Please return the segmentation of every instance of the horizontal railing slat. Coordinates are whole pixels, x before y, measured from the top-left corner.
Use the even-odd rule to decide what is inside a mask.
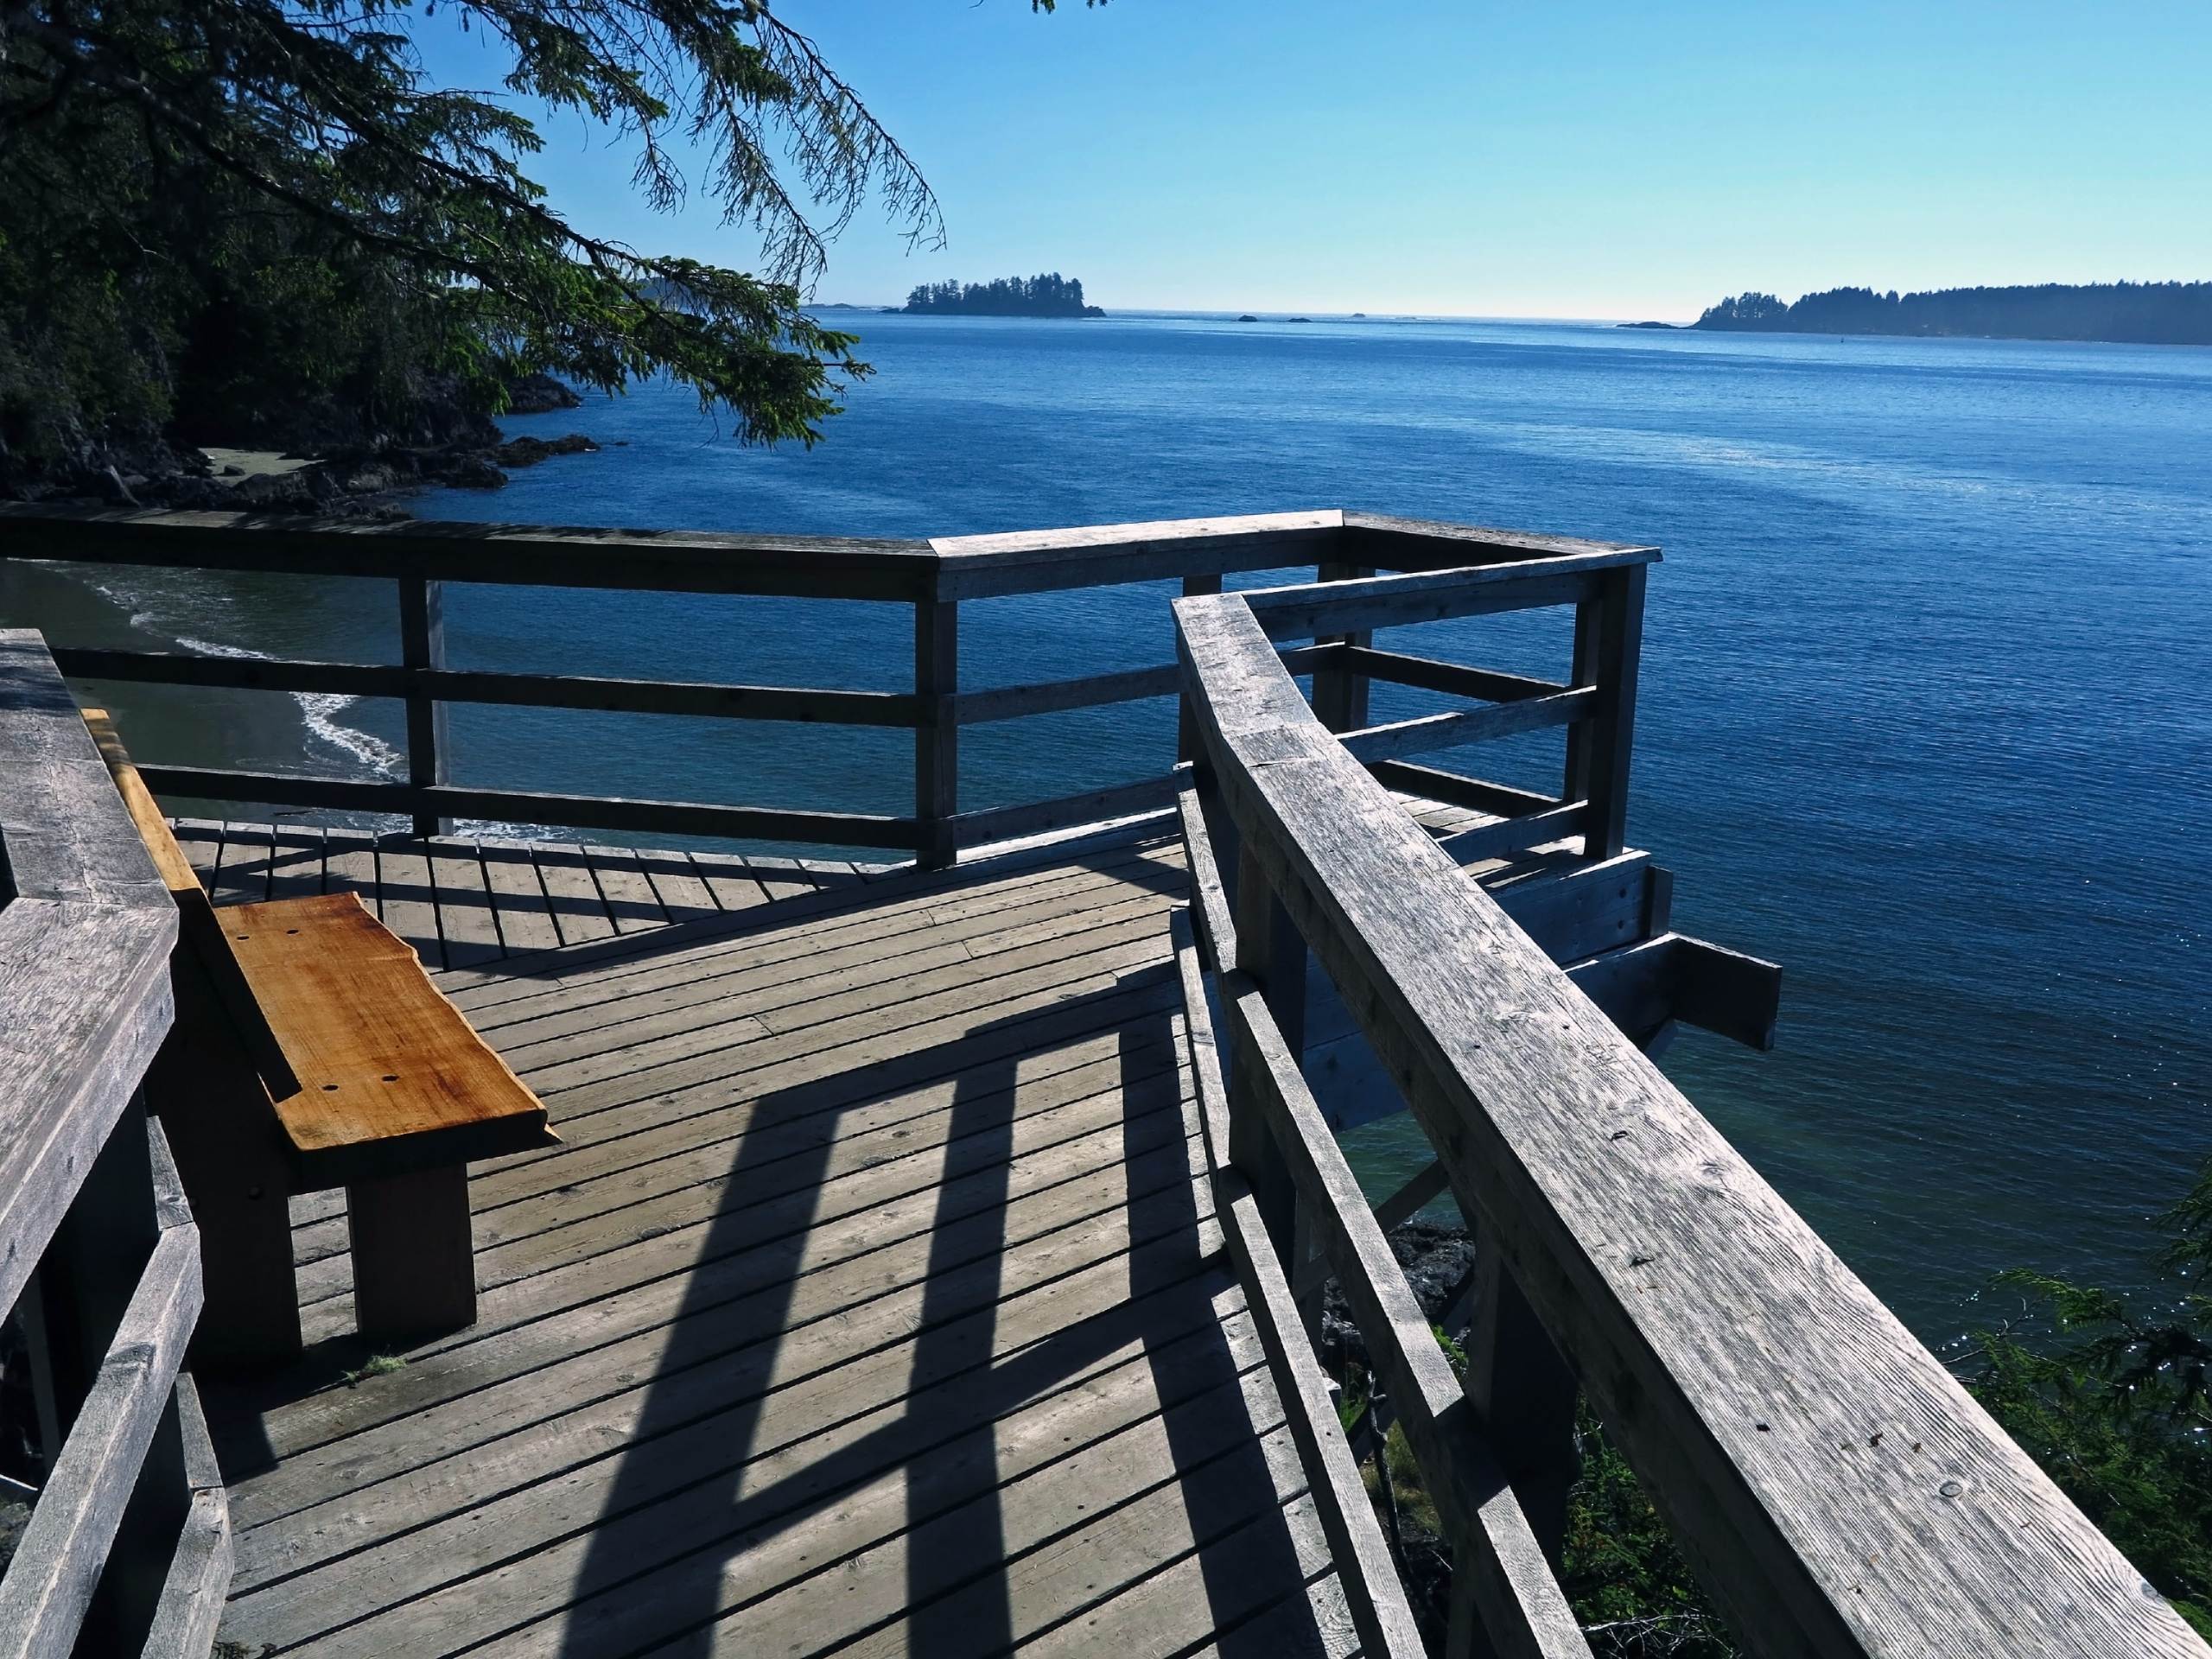
[[[1435,845],[1457,863],[1464,865],[1522,852],[1585,832],[1590,807],[1586,801],[1562,802],[1542,809],[1503,818],[1497,823],[1474,826],[1437,838]]]
[[[1497,566],[1487,571],[1428,573],[1343,581],[1269,590],[1249,590],[1242,594],[1271,639],[1312,638],[1319,634],[1365,631],[1484,614],[1504,613],[1576,603],[1595,593],[1598,575],[1612,563],[1610,555],[1594,558],[1592,570],[1567,569],[1569,561],[1544,561],[1528,566]],[[1471,582],[1473,576],[1492,577],[1489,582]]]
[[[1559,683],[1368,647],[1344,645],[1342,664],[1351,669],[1384,682],[1492,702],[1503,702],[1563,693],[1573,688]]]
[[[60,1659],[70,1652],[176,1377],[201,1301],[197,1230],[185,1224],[162,1231],[105,1360],[50,1473],[0,1585],[0,1659]]]
[[[1345,751],[1355,760],[1367,764],[1462,747],[1535,730],[1567,725],[1589,715],[1595,706],[1595,690],[1582,688],[1523,700],[1418,717],[1342,734],[1340,741]]]
[[[1179,670],[1173,664],[1057,681],[958,693],[955,700],[957,722],[966,726],[1173,695],[1179,688]]]
[[[959,813],[950,818],[955,848],[966,849],[1157,810],[1172,804],[1174,782],[1164,775],[1100,790],[1082,792],[1044,802]]]
[[[1517,1501],[1479,1432],[1468,1402],[1353,1174],[1268,1009],[1262,990],[1249,976],[1232,969],[1217,978],[1236,1066],[1259,1080],[1254,1091],[1366,1348],[1378,1390],[1387,1395],[1445,1521],[1459,1568],[1475,1573],[1485,1627],[1502,1652],[1587,1659],[1590,1649]]]
[[[1470,778],[1400,760],[1369,762],[1370,772],[1384,786],[1402,793],[1501,817],[1516,817],[1567,804],[1555,798],[1486,780]]]
[[[819,810],[558,795],[548,793],[298,776],[225,769],[142,766],[140,774],[157,794],[400,815],[427,814],[530,824],[728,838],[781,840],[912,850],[918,843],[912,818]]]
[[[1252,613],[1232,595],[1176,602],[1192,713],[1250,867],[1265,875],[1451,1165],[1453,1189],[1573,1370],[1724,1615],[1763,1652],[1849,1656],[2146,1654],[2202,1659],[2204,1646],[2103,1536],[1738,1153],[1313,719]]]
[[[63,649],[53,654],[62,672],[76,678],[385,698],[426,696],[446,702],[847,725],[912,727],[917,702],[911,693],[585,677],[86,649]]]

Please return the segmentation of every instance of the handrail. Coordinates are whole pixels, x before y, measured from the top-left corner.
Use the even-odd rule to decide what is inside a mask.
[[[0,1315],[16,1318],[29,1341],[48,1479],[0,1584],[0,1656],[92,1651],[207,1651],[213,1624],[200,1611],[228,1577],[228,1525],[191,1382],[179,1370],[200,1302],[199,1244],[159,1130],[140,1105],[139,1084],[173,1019],[168,961],[178,928],[176,913],[39,634],[0,629]]]
[[[1306,566],[1348,583],[1340,602],[1272,614],[1291,656],[1326,685],[1344,718],[1364,708],[1368,678],[1394,678],[1395,663],[1356,656],[1365,637],[1320,638],[1351,610],[1427,615],[1424,594],[1440,569],[1478,569],[1492,594],[1532,591],[1511,577],[1541,569],[1586,595],[1609,573],[1641,567],[1656,550],[1331,510],[921,539],[758,536],[407,521],[392,524],[250,513],[40,508],[0,504],[0,556],[389,579],[397,583],[402,659],[397,664],[245,659],[168,652],[59,647],[54,657],[71,677],[171,685],[394,698],[405,707],[407,776],[401,782],[150,764],[143,772],[157,792],[219,800],[404,815],[425,835],[465,816],[610,830],[798,842],[912,852],[924,864],[944,864],[977,847],[1167,805],[1166,766],[1128,785],[977,812],[960,807],[959,735],[963,727],[1173,695],[1173,665],[969,691],[960,685],[960,610],[963,601],[1179,578],[1187,594],[1217,590],[1226,574]],[[455,670],[446,664],[442,620],[443,585],[458,582],[871,601],[912,607],[916,647],[911,692]],[[453,779],[444,722],[455,702],[900,728],[913,733],[915,794],[912,815],[649,800],[475,787]],[[1375,742],[1437,741],[1449,732],[1375,739]]]
[[[1573,1651],[1556,1629],[1557,1588],[1528,1535],[1555,1547],[1574,1459],[1570,1435],[1578,1386],[1638,1474],[1707,1592],[1753,1651],[1780,1656],[2190,1655],[2209,1651],[2173,1610],[1806,1224],[1320,721],[1276,659],[1264,616],[1340,605],[1320,584],[1297,598],[1188,597],[1175,605],[1186,716],[1198,761],[1184,806],[1198,915],[1235,1059],[1209,1138],[1228,1142],[1217,1177],[1254,1196],[1264,1246],[1294,1262],[1310,1235],[1325,1249],[1458,1552],[1452,1651],[1473,1651],[1477,1624],[1500,1651]],[[1409,1329],[1402,1281],[1315,1109],[1297,1063],[1308,946],[1401,1088],[1476,1236],[1478,1300],[1464,1392],[1442,1389],[1427,1328]],[[1204,1100],[1215,1044],[1202,994],[1185,1011]],[[1640,591],[1590,624],[1618,637],[1634,622]],[[1441,603],[1477,600],[1484,582],[1430,583]],[[1210,843],[1234,833],[1233,883]],[[1332,627],[1365,620],[1326,607]]]

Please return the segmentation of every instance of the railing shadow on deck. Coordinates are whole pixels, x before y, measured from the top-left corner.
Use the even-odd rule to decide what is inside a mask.
[[[727,1300],[688,1301],[655,1375],[569,1595],[563,1652],[587,1659],[640,1640],[669,1643],[668,1652],[706,1651],[714,1624],[834,1571],[903,1575],[903,1585],[850,1637],[902,1619],[913,1651],[988,1654],[1011,1643],[1010,1560],[1046,1539],[1009,1539],[1001,1509],[999,1437],[1007,1418],[1044,1403],[1125,1350],[1175,1350],[1159,1393],[1169,1433],[1192,1422],[1191,1402],[1233,1387],[1238,1376],[1214,1306],[1220,1275],[1209,1273],[1168,1026],[1169,977],[1155,968],[1084,996],[969,1029],[956,1041],[827,1077],[753,1103],[741,1150],[694,1268],[742,1253],[757,1283],[733,1325]],[[775,1197],[821,1185],[836,1142],[824,1117],[917,1087],[925,1076],[951,1082],[944,1146],[944,1166],[925,1231],[877,1240],[870,1251],[926,1247],[919,1277],[890,1291],[916,1303],[911,1313],[836,1362],[896,1370],[904,1397],[842,1420],[809,1424],[804,1460],[757,1489],[746,1484],[762,1460],[791,1446],[789,1424],[763,1428],[794,1328],[791,1309],[807,1273],[805,1225],[766,1242],[746,1238],[747,1217]],[[1020,1073],[1052,1056],[1035,1030],[1120,1022],[1128,1112],[1116,1141],[1123,1180],[1067,1184],[1069,1201],[1045,1232],[1007,1236]],[[999,1328],[1010,1251],[1058,1250],[1042,1281],[1026,1274],[1015,1293],[1030,1295],[1076,1275],[1113,1271],[1113,1259],[1071,1235],[1117,1230],[1128,1249],[1125,1296],[1035,1340]],[[864,1503],[870,1487],[892,1529],[853,1534],[864,1555],[768,1569],[756,1590],[731,1596],[724,1578],[740,1556],[773,1561],[776,1539],[838,1503]],[[673,1509],[666,1436],[697,1433],[710,1414],[718,1469],[692,1478]],[[1230,1478],[1255,1448],[1249,1433],[1242,1442],[1176,1445],[1177,1479],[1187,1466]],[[774,1130],[807,1120],[822,1130],[810,1151],[779,1154]],[[717,1407],[701,1412],[700,1370],[710,1367]],[[1085,1510],[1065,1516],[1069,1529],[1098,1518]],[[1028,1210],[1054,1191],[1022,1190]],[[1051,1453],[1055,1462],[1086,1449],[1071,1444]],[[808,1319],[836,1319],[841,1310],[809,1310]]]

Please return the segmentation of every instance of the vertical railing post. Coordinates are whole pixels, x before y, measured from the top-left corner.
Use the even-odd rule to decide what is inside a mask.
[[[1369,722],[1369,676],[1348,666],[1329,665],[1315,670],[1312,705],[1321,723],[1332,732],[1341,733],[1363,729]],[[1373,568],[1338,561],[1324,561],[1318,566],[1317,577],[1322,582],[1361,579],[1375,575]],[[1362,630],[1317,639],[1315,643],[1363,647],[1372,645],[1372,631]]]
[[[1590,803],[1585,833],[1585,854],[1594,860],[1615,857],[1626,848],[1625,824],[1647,569],[1638,564],[1604,573],[1596,593],[1577,603],[1572,683],[1598,689],[1597,704],[1590,716],[1568,728],[1564,798]]]
[[[958,676],[958,604],[931,595],[915,601],[915,814],[918,828],[917,864],[923,868],[946,868],[957,859],[951,820],[958,810],[958,733],[956,702]]]
[[[1556,1571],[1560,1567],[1567,1527],[1568,1497],[1580,1469],[1574,1434],[1578,1385],[1502,1258],[1492,1229],[1477,1221],[1470,1223],[1475,1246],[1473,1313],[1464,1345],[1467,1363],[1464,1389],[1539,1543]]]
[[[1305,944],[1247,842],[1240,848],[1235,897],[1236,968],[1256,982],[1291,1057],[1300,1057],[1304,1048],[1306,952]],[[1296,1187],[1258,1094],[1268,1084],[1244,1065],[1232,1062],[1229,1078],[1230,1162],[1250,1184],[1263,1223],[1287,1274],[1297,1265]]]
[[[1201,746],[1191,710],[1187,690],[1179,699],[1177,759],[1179,762],[1193,762],[1200,758]],[[1185,575],[1181,588],[1185,597],[1217,594],[1223,591],[1223,578],[1219,573]]]
[[[445,666],[442,580],[410,575],[398,578],[402,665],[410,670],[434,670]],[[409,783],[418,789],[448,783],[450,750],[447,705],[426,691],[411,690],[404,698]],[[412,814],[414,833],[419,836],[442,835],[451,829],[450,820],[440,818],[434,810],[418,806]]]

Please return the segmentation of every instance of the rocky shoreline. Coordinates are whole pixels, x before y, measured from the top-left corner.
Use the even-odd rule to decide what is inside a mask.
[[[495,490],[508,482],[508,472],[557,456],[595,451],[601,445],[584,435],[504,438],[491,418],[448,407],[415,422],[413,431],[321,442],[312,430],[287,443],[262,432],[241,435],[253,447],[182,443],[166,435],[86,439],[65,459],[35,468],[16,465],[0,445],[0,498],[60,506],[118,506],[283,512],[400,518],[414,516],[401,504],[407,495],[431,486]],[[507,415],[535,415],[579,407],[582,400],[572,389],[550,376],[534,373],[509,384]]]

